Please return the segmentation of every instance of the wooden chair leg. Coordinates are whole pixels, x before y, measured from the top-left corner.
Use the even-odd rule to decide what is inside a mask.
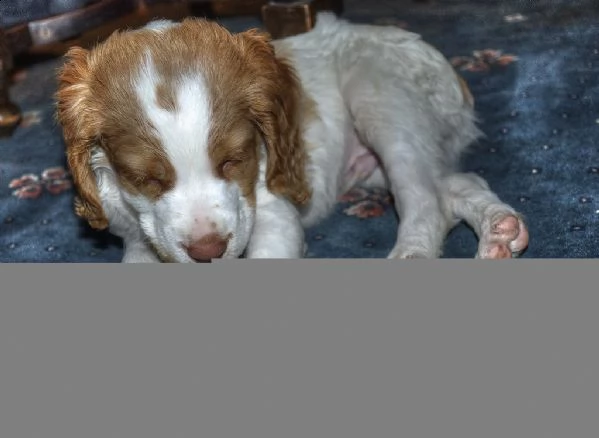
[[[343,0],[273,0],[266,3],[262,8],[262,17],[267,31],[276,39],[295,35],[309,31],[314,27],[316,19],[316,14],[320,11],[328,10],[340,15],[343,10]]]
[[[0,137],[10,136],[21,120],[21,113],[18,107],[10,101],[8,90],[9,88],[9,73],[12,68],[12,55],[9,49],[2,29],[0,29]]]

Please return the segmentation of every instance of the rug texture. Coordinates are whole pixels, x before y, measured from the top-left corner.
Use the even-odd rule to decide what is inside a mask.
[[[370,2],[347,0],[344,16],[351,21],[397,26],[419,33],[448,57],[467,81],[475,98],[481,128],[487,136],[474,145],[463,161],[463,170],[476,172],[483,176],[500,198],[523,213],[530,229],[530,245],[523,258],[593,258],[599,256],[599,8],[595,0],[505,1],[493,2],[446,0],[406,8],[407,1]],[[121,241],[105,232],[95,232],[74,215],[72,206],[74,193],[65,165],[63,139],[53,117],[53,95],[56,89],[56,71],[63,59],[50,59],[15,70],[11,96],[24,112],[22,124],[10,139],[0,139],[0,262],[118,262],[122,255]],[[308,258],[384,258],[395,243],[398,223],[388,192],[356,190],[340,201],[334,214],[326,221],[307,231]],[[472,230],[460,224],[447,237],[443,258],[466,258],[475,255],[477,242]],[[221,20],[232,32],[262,26],[258,20],[249,17]]]

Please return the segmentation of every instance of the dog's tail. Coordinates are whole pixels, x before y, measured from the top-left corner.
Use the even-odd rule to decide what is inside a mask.
[[[457,73],[456,74],[457,76],[461,87],[462,93],[466,102],[470,105],[468,106],[474,107],[474,99],[472,94],[465,80]]]

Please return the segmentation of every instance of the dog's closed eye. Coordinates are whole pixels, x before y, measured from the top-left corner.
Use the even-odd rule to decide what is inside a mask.
[[[157,178],[147,178],[144,183],[146,185],[146,189],[147,191],[155,196],[159,194],[164,191],[164,185],[165,185],[163,181]]]
[[[161,156],[152,152],[147,146],[135,146],[121,145],[119,146],[115,144],[115,150],[112,154],[111,158],[119,180],[124,188],[128,191],[134,194],[140,194],[151,199],[157,199],[174,186],[175,180],[175,173]]]
[[[232,179],[239,170],[239,166],[244,162],[239,159],[231,159],[223,162],[220,167],[220,170],[224,178],[228,179]]]

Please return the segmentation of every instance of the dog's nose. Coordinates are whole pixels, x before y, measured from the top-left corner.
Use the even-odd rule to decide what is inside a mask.
[[[216,233],[211,233],[192,243],[186,247],[187,252],[190,258],[191,258],[198,262],[208,262],[213,259],[222,257],[227,248],[227,241]]]

